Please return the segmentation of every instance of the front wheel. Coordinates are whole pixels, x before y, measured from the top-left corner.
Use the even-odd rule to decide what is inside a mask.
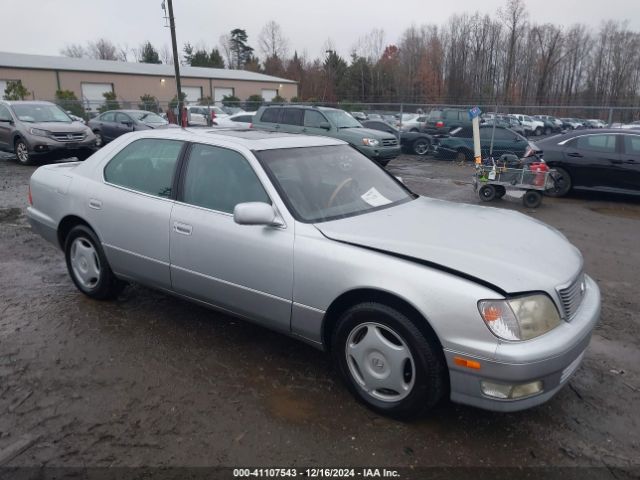
[[[479,190],[479,198],[483,201],[488,202],[494,200],[496,197],[496,188],[492,185],[483,185]]]
[[[98,238],[90,228],[84,225],[76,225],[68,234],[65,243],[65,255],[68,272],[77,288],[86,295],[94,299],[103,300],[116,297],[125,284],[117,279],[110,268]]]
[[[417,155],[423,156],[427,154],[429,152],[430,148],[430,142],[424,139],[418,139],[414,141],[413,146],[413,152]]]
[[[21,139],[17,139],[14,145],[14,149],[18,162],[23,165],[29,165],[33,164],[33,160],[30,153],[27,144]]]
[[[446,393],[446,370],[440,347],[435,340],[423,334],[406,315],[386,305],[372,302],[353,306],[343,314],[332,337],[332,354],[335,366],[345,380],[350,391],[370,408],[380,413],[398,418],[412,417],[436,405]]]

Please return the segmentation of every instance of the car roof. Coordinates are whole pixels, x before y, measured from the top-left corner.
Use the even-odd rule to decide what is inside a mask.
[[[227,143],[235,144],[236,146],[258,151],[286,148],[298,148],[318,146],[347,145],[344,141],[329,137],[294,134],[279,132],[272,132],[253,129],[233,129],[185,128],[175,129],[149,130],[131,134],[146,138],[155,137],[195,142],[215,144],[217,140]]]
[[[20,105],[24,104],[29,105],[55,105],[54,103],[46,101],[25,101],[5,100],[0,100],[1,101],[9,105]]]

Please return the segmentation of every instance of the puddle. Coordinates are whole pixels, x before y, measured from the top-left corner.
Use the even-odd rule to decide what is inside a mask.
[[[302,423],[308,420],[314,415],[315,411],[314,405],[310,402],[301,397],[305,394],[301,392],[293,392],[283,389],[279,389],[269,393],[266,402],[269,410],[272,415],[279,418],[297,423]]]
[[[19,208],[7,208],[3,209],[0,209],[0,223],[8,223],[13,222],[19,219],[22,214],[22,210]]]
[[[631,219],[640,219],[640,209],[635,208],[621,207],[589,207],[589,209],[595,212],[608,216],[614,216],[622,218]]]

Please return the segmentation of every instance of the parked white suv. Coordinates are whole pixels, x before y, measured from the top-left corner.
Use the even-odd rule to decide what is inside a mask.
[[[535,119],[527,115],[519,114],[511,114],[510,116],[515,118],[521,122],[524,128],[527,135],[532,134],[539,136],[544,132],[544,122]]]

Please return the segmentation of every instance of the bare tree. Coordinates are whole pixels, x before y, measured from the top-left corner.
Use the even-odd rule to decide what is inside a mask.
[[[79,44],[67,44],[60,52],[63,56],[75,58],[82,58],[87,56],[87,52],[83,46]]]
[[[499,16],[507,28],[507,55],[504,76],[504,94],[505,100],[509,101],[512,91],[512,85],[514,74],[514,70],[519,44],[527,18],[526,6],[523,0],[507,0],[506,6],[498,11]]]
[[[233,56],[231,46],[231,38],[230,34],[222,34],[219,39],[219,44],[221,48],[221,53],[223,54],[225,61],[225,65],[229,66],[233,65],[234,59],[233,61]]]
[[[284,60],[288,53],[289,40],[285,37],[280,25],[272,19],[264,25],[258,37],[258,49],[266,60],[271,57],[275,57]]]
[[[167,44],[164,44],[159,53],[160,53],[160,57],[163,64],[173,65],[174,63],[173,55],[172,51],[168,46]]]
[[[116,46],[109,40],[104,38],[99,39],[88,43],[88,54],[91,58],[103,60],[118,60],[118,54]]]

